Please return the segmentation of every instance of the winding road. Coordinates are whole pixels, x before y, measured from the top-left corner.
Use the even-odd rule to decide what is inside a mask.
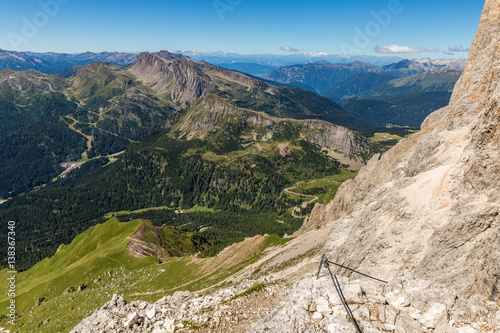
[[[312,195],[308,195],[297,193],[292,191],[292,190],[300,186],[295,186],[293,187],[285,188],[284,191],[285,192],[303,197],[312,198],[314,198],[310,201],[306,201],[302,204],[302,208],[304,208],[308,205],[319,199],[319,197]],[[292,216],[298,218],[304,218],[307,216],[299,216],[294,213],[300,209],[299,207],[294,207],[292,211]],[[309,184],[314,182],[317,180],[313,180],[309,182],[302,185],[304,185]]]

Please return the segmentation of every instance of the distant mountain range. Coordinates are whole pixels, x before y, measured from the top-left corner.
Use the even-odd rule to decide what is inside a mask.
[[[252,75],[269,74],[269,69],[276,69],[280,67],[303,63],[311,63],[320,60],[343,63],[355,61],[362,61],[379,65],[387,65],[401,60],[401,58],[388,56],[383,57],[371,56],[352,56],[304,53],[243,55],[234,53],[218,52],[174,51],[172,53],[186,55],[195,60],[203,60],[225,68],[244,71]],[[136,62],[139,53],[107,52],[96,53],[90,52],[72,54],[48,52],[46,53],[9,51],[0,49],[0,69],[7,68],[17,71],[21,70],[34,69],[43,72],[48,72],[70,67],[74,65],[86,65],[98,61],[106,62],[120,66],[127,66]],[[262,71],[263,67],[259,67],[263,65],[266,70]]]
[[[314,63],[282,67],[269,74],[266,78],[271,81],[295,87],[312,91],[329,98],[341,104],[347,113],[361,120],[381,126],[389,124],[418,128],[422,122],[430,113],[447,105],[454,87],[465,67],[465,59],[445,60],[432,60],[428,58],[421,59],[407,59],[385,66],[377,66],[358,61],[345,64],[331,64],[325,61],[321,61]]]
[[[338,103],[346,103],[350,98],[355,99],[345,108],[351,115],[364,121],[384,126],[384,121],[388,119],[398,120],[396,124],[417,127],[426,115],[435,110],[446,105],[451,91],[465,65],[465,59],[446,60],[416,59],[403,59],[392,57],[347,56],[304,53],[293,53],[277,55],[241,55],[232,53],[212,52],[179,51],[182,53],[168,53],[187,56],[193,61],[206,64],[210,63],[218,64],[223,68],[249,74],[256,77],[265,78],[268,82],[311,91],[326,97]],[[136,63],[139,55],[131,53],[109,52],[96,53],[88,52],[79,54],[19,52],[0,50],[0,69],[7,68],[16,71],[24,71],[30,69],[69,78],[84,66],[97,62],[109,63],[121,67],[128,67]],[[422,93],[427,102],[424,111],[414,95],[408,95],[408,100],[397,98],[397,105],[382,96],[391,96]],[[393,117],[386,115],[375,120],[373,112],[369,117],[366,107],[371,103],[366,100],[377,101],[373,106],[379,110],[377,117],[383,112],[406,115]],[[355,122],[349,121],[339,123],[347,126]],[[367,127],[355,125],[356,130]],[[402,101],[405,110],[399,109]],[[433,92],[425,98],[425,93]],[[414,107],[410,101],[416,101]],[[412,117],[412,113],[420,115]],[[375,64],[385,64],[379,67]]]
[[[340,63],[329,63],[325,61],[321,61],[309,64],[304,64],[282,67],[269,74],[265,79],[280,83],[303,88],[306,87],[315,92],[322,95],[330,95],[332,90],[336,84],[362,73],[372,73],[395,77],[403,77],[418,73],[427,71],[448,70],[463,71],[465,68],[465,59],[445,60],[432,60],[428,58],[418,59],[405,59],[398,62],[384,66],[376,66],[365,62],[357,61],[344,64]]]
[[[286,66],[311,63],[322,61],[329,63],[347,63],[359,61],[379,66],[384,66],[399,62],[403,58],[392,56],[366,56],[362,55],[356,56],[319,53],[311,53],[299,52],[279,54],[262,54],[246,55],[224,52],[209,52],[187,51],[173,51],[172,53],[182,54],[199,61],[203,60],[222,67],[234,70],[242,71],[249,74],[259,76],[265,76],[275,69]],[[21,52],[0,50],[0,69],[8,68],[16,71],[21,70],[33,69],[43,72],[48,72],[62,69],[77,65],[86,65],[98,61],[108,62],[120,66],[127,66],[134,63],[137,59],[139,53],[107,52],[95,53],[91,52],[79,53],[74,54],[49,52],[45,53],[33,52]]]
[[[204,52],[181,50],[173,52],[185,55],[197,60],[203,60],[218,65],[233,63],[250,63],[275,67],[282,67],[297,64],[312,63],[320,61],[325,61],[331,63],[347,63],[355,61],[360,61],[380,66],[391,64],[402,60],[402,57],[390,56],[347,55],[321,53],[299,52],[292,52],[280,54],[260,54],[244,55],[235,53],[223,52]]]
[[[9,51],[0,49],[0,70],[6,68],[16,71],[21,71],[31,69],[46,73],[67,68],[73,66],[80,66],[90,64],[99,61],[106,62],[120,66],[127,66],[133,64],[137,60],[138,54],[129,53],[109,52],[95,53],[89,52],[77,54],[55,53],[51,52],[45,53],[25,52]]]

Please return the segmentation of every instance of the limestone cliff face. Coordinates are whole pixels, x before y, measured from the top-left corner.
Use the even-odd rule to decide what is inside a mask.
[[[500,145],[499,134],[500,104],[500,0],[487,0],[478,32],[474,40],[466,70],[457,84],[449,106],[429,115],[420,132],[404,140],[382,156],[375,155],[354,180],[343,184],[333,201],[325,206],[317,205],[310,218],[302,228],[302,232],[322,226],[331,231],[323,249],[328,259],[389,282],[384,284],[345,270],[334,269],[335,273],[343,276],[340,283],[345,294],[356,293],[346,298],[363,332],[500,332]],[[306,278],[294,285],[287,293],[287,300],[275,309],[270,316],[257,324],[252,332],[354,332],[327,275],[321,279]]]
[[[454,288],[462,298],[478,294],[498,302],[500,297],[500,137],[500,0],[487,0],[478,32],[474,40],[465,72],[456,86],[449,106],[430,115],[424,123],[420,132],[403,141],[381,157],[375,156],[354,180],[344,184],[334,200],[326,206],[315,209],[306,227],[333,223],[333,229],[324,250],[331,259],[387,280],[402,276],[422,278]]]

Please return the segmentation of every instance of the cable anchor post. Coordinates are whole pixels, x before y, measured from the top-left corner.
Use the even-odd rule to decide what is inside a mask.
[[[318,270],[317,275],[317,279],[319,279],[322,266],[323,266],[324,263],[325,267],[327,267],[327,261],[326,256],[324,253],[321,258],[321,259]]]

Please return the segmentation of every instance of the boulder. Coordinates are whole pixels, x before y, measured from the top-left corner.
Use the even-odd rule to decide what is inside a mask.
[[[156,314],[156,310],[155,307],[151,307],[151,309],[146,312],[146,316],[150,319],[153,319],[154,318]]]
[[[323,332],[334,333],[356,333],[356,331],[354,327],[351,322],[346,319],[342,317],[326,317],[328,318],[324,318],[320,323],[320,326],[323,331]]]
[[[438,303],[434,303],[430,309],[421,316],[418,320],[422,325],[428,328],[435,328],[439,325],[448,323],[448,313],[445,305]]]
[[[134,313],[130,313],[123,321],[123,326],[126,328],[132,328],[134,325],[139,324],[143,321],[141,317],[139,316],[137,312],[132,312]]]

